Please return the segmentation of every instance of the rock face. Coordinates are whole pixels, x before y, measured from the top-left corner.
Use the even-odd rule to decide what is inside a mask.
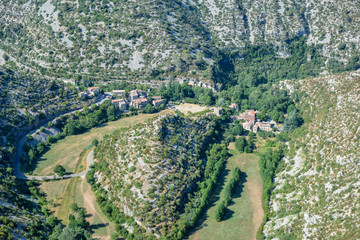
[[[33,136],[33,140],[29,143],[33,146],[34,146],[41,142],[46,142],[48,137],[53,137],[59,134],[60,132],[60,130],[54,127],[50,128],[46,128],[43,132],[40,131],[36,132]]]
[[[289,154],[285,159],[284,166],[278,174],[275,180],[276,184],[270,203],[271,210],[270,217],[264,228],[265,235],[270,238],[282,236],[285,240],[291,237],[298,239],[320,239],[324,238],[359,239],[360,218],[359,214],[360,208],[360,123],[360,72],[347,73],[303,80],[295,85],[295,89],[306,92],[300,98],[300,107],[303,111],[305,123],[297,133],[297,138],[289,143]]]
[[[5,54],[8,61],[12,61],[25,69],[35,69],[61,76],[70,72],[93,75],[106,74],[115,77],[123,76],[130,72],[137,71],[145,75],[155,76],[154,68],[167,70],[175,68],[179,71],[187,71],[190,63],[201,67],[195,70],[206,72],[201,60],[211,65],[215,48],[232,47],[240,47],[249,44],[273,45],[277,50],[280,57],[287,57],[289,53],[287,47],[291,41],[301,36],[308,36],[307,44],[322,44],[321,51],[325,57],[345,62],[352,56],[359,55],[360,37],[359,1],[347,0],[324,1],[320,0],[273,0],[269,1],[259,0],[199,0],[151,1],[147,0],[123,1],[60,1],[11,1],[4,2],[0,8],[1,49],[0,63],[5,63]]]
[[[212,135],[214,122],[207,118],[199,118],[194,120],[173,115],[169,115],[150,120],[144,124],[137,125],[128,129],[120,129],[99,144],[95,153],[95,162],[94,181],[101,184],[96,193],[106,199],[110,199],[118,208],[122,212],[126,215],[134,218],[138,225],[149,233],[157,233],[160,229],[165,229],[164,226],[169,226],[179,218],[183,204],[187,197],[187,193],[192,191],[204,168],[204,148],[208,142],[208,137]]]

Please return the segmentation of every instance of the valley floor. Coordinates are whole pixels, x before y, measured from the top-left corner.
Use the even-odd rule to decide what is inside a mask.
[[[240,154],[235,148],[234,143],[229,144],[229,152],[232,156],[228,160],[223,176],[221,179],[215,194],[210,201],[210,207],[204,215],[199,224],[192,234],[190,235],[189,239],[194,240],[205,240],[219,239],[236,240],[240,239],[244,240],[249,239],[256,239],[256,233],[262,222],[263,221],[264,213],[262,206],[262,180],[259,171],[259,166],[258,164],[259,158],[255,153],[249,154]],[[235,196],[229,206],[226,213],[225,220],[216,223],[215,216],[215,211],[223,196],[224,192],[224,188],[229,180],[231,180],[232,172],[237,165],[242,170],[242,181],[235,193]]]
[[[64,224],[68,224],[68,217],[71,212],[70,208],[70,204],[76,202],[80,208],[81,207],[85,208],[88,214],[86,219],[90,224],[90,231],[92,234],[93,238],[106,239],[110,239],[111,233],[115,232],[114,226],[105,216],[97,205],[95,195],[92,191],[90,185],[87,183],[85,178],[74,178],[70,179],[45,182],[42,182],[40,187],[47,195],[47,200],[55,201],[51,209],[56,217],[61,220]]]

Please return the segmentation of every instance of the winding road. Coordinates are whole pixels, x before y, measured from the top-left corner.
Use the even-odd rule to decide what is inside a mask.
[[[69,174],[62,176],[61,177],[56,175],[44,176],[32,176],[26,175],[22,172],[20,170],[20,159],[22,154],[23,146],[26,143],[27,139],[27,135],[25,135],[21,140],[17,142],[16,147],[16,153],[15,157],[13,161],[14,165],[14,174],[17,178],[31,180],[37,180],[60,179],[64,179],[78,177],[84,177],[87,173],[89,171],[89,167],[93,164],[93,149],[88,155],[88,159],[87,157],[88,162],[86,170],[80,173],[74,174]],[[54,120],[66,115],[72,114],[79,111],[81,111],[84,109],[78,109],[59,116],[54,119]],[[106,96],[105,96],[101,98],[94,104],[99,105],[103,103],[103,102],[107,100]],[[28,133],[29,134],[31,135],[40,129],[40,127]],[[45,123],[40,126],[45,126],[48,122]]]

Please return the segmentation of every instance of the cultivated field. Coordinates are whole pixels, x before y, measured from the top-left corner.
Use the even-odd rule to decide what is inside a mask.
[[[220,178],[220,184],[216,190],[217,194],[213,196],[210,202],[210,207],[204,215],[199,224],[190,236],[189,239],[198,240],[215,240],[219,239],[234,240],[243,239],[241,240],[252,239],[256,239],[256,233],[263,220],[264,214],[262,207],[262,180],[259,171],[258,161],[259,157],[255,154],[239,154],[233,143],[229,145],[229,151],[232,156],[228,160],[224,174],[222,178]],[[237,166],[245,173],[242,177],[242,183],[238,188],[233,199],[228,208],[226,213],[225,220],[216,223],[215,216],[215,210],[223,197],[224,189],[223,189],[231,178],[233,169]]]
[[[165,110],[161,112],[153,114],[140,114],[135,116],[123,118],[113,122],[110,122],[101,127],[94,128],[87,132],[79,135],[68,136],[54,144],[52,144],[49,151],[45,153],[39,161],[38,161],[36,169],[34,171],[33,175],[43,176],[48,175],[52,175],[54,168],[57,164],[63,165],[68,173],[77,173],[85,170],[86,166],[86,161],[79,164],[79,155],[86,147],[90,145],[93,139],[102,140],[103,136],[110,134],[115,130],[119,128],[127,127],[131,125],[139,123],[158,115],[168,113],[173,111],[171,110]]]

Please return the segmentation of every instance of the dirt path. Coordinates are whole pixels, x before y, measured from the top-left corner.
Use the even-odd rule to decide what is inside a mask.
[[[87,213],[91,215],[88,219],[88,220],[92,225],[94,222],[95,215],[97,215],[103,224],[107,223],[111,224],[109,222],[102,214],[101,210],[97,211],[96,208],[96,201],[94,193],[91,191],[90,187],[86,181],[84,177],[81,182],[80,189],[80,190],[83,194],[84,204],[84,208],[86,209]],[[109,225],[105,227],[106,231],[106,236],[95,236],[94,234],[93,238],[97,238],[106,240],[110,240],[110,229]]]
[[[262,184],[258,182],[257,177],[252,174],[248,174],[247,182],[245,183],[245,187],[248,189],[251,206],[253,210],[252,222],[253,226],[252,237],[251,239],[256,239],[256,234],[263,220],[264,216],[264,212],[262,206]]]

